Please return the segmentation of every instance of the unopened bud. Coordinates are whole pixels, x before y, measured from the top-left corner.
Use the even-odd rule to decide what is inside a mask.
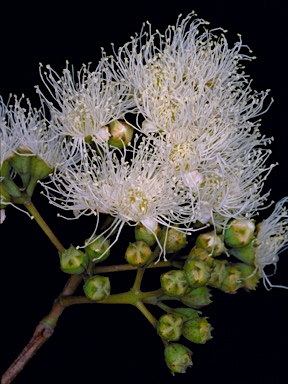
[[[119,121],[117,120],[112,122],[108,125],[110,136],[108,142],[110,146],[115,147],[122,149],[123,147],[128,145],[131,141],[133,137],[133,134],[134,130],[132,126],[123,121]]]
[[[10,158],[9,162],[15,171],[21,178],[23,182],[24,187],[26,188],[30,179],[31,159],[31,153],[26,151],[21,151],[21,154],[15,153],[13,157]]]
[[[189,320],[184,323],[182,331],[183,336],[189,340],[190,341],[199,344],[205,344],[208,340],[212,339],[211,332],[213,328],[206,318],[202,317],[196,317],[194,318]]]
[[[186,239],[187,235],[176,228],[167,228],[168,234],[166,232],[163,237],[164,239],[165,237],[165,250],[167,254],[172,253],[173,253],[180,250],[185,247],[187,243]],[[161,242],[164,243],[164,240]]]
[[[237,265],[236,264],[232,264],[225,267],[226,272],[226,276],[225,277],[220,285],[219,289],[225,292],[225,293],[229,293],[231,294],[236,293],[237,290],[243,286],[241,279],[241,272]]]
[[[216,257],[220,255],[226,251],[227,249],[224,244],[222,240],[222,236],[218,235],[213,231],[210,232],[201,234],[197,237],[196,242],[196,247],[202,248],[208,251],[211,255]]]
[[[201,260],[202,261],[210,267],[214,266],[213,265],[214,260],[215,260],[208,251],[202,248],[198,248],[194,246],[191,250],[188,256],[189,259]]]
[[[158,223],[157,224],[155,235],[154,233],[146,227],[145,226],[140,224],[135,227],[135,239],[138,241],[143,241],[149,245],[149,246],[153,246],[155,244],[156,240],[155,236],[156,234],[157,238],[160,234],[161,233],[161,229]]]
[[[255,250],[253,246],[254,241],[250,242],[250,243],[243,247],[237,247],[229,249],[229,251],[228,252],[239,260],[247,264],[251,265],[255,265]]]
[[[243,286],[244,289],[249,291],[252,290],[256,290],[257,284],[258,284],[260,279],[259,275],[256,270],[253,266],[242,263],[237,263],[238,268],[241,272],[241,278]]]
[[[148,244],[143,241],[137,241],[133,243],[130,243],[126,250],[125,254],[125,258],[128,263],[133,266],[139,267],[143,266],[148,262],[152,252]]]
[[[91,261],[95,263],[105,260],[110,254],[110,248],[109,250],[110,244],[110,240],[105,239],[104,236],[97,237],[93,242],[89,243],[85,248],[85,252],[88,256]]]
[[[33,156],[32,158],[31,156],[31,170],[30,168],[31,177],[28,185],[26,189],[27,194],[31,197],[33,193],[38,181],[44,179],[49,176],[53,170],[53,169],[48,166],[42,159],[37,156]]]
[[[208,285],[212,287],[219,288],[221,284],[226,276],[227,275],[226,270],[227,261],[226,260],[222,260],[214,259],[213,265],[210,278],[208,282]]]
[[[185,294],[181,297],[181,302],[189,307],[195,308],[197,309],[210,304],[211,303],[212,303],[210,291],[206,286],[201,286],[203,287],[196,288]]]
[[[184,265],[183,270],[185,273],[187,279],[190,286],[195,288],[201,286],[206,285],[210,278],[211,269],[204,261],[200,260],[196,260],[192,258],[188,257]]]
[[[224,240],[227,245],[231,247],[241,247],[246,245],[250,243],[254,237],[255,225],[253,221],[252,220],[244,219],[240,220],[234,219],[228,225],[228,226],[225,231],[224,236]]]
[[[94,301],[98,301],[106,299],[110,294],[111,289],[110,285],[110,281],[108,277],[97,275],[95,275],[86,280],[84,285],[83,288],[85,294],[87,298]]]
[[[176,373],[185,373],[187,368],[192,366],[192,353],[190,349],[183,345],[176,343],[171,343],[166,346],[164,352],[165,359],[166,363],[172,374],[173,375]]]
[[[170,270],[160,276],[161,287],[164,293],[168,295],[169,296],[180,296],[184,294],[187,290],[189,285],[188,284],[185,274],[183,270]]]
[[[73,246],[71,245],[69,248],[62,253],[59,253],[60,261],[60,265],[63,272],[71,274],[79,274],[83,273],[86,269],[88,265],[88,256],[83,252],[77,249]]]
[[[161,316],[157,324],[157,332],[162,339],[169,341],[178,341],[181,335],[183,323],[182,317],[176,315],[171,313],[169,313]]]

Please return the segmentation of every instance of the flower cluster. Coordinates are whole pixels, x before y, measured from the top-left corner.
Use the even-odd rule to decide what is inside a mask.
[[[76,218],[84,214],[96,216],[96,232],[101,214],[112,215],[112,223],[98,235],[103,241],[116,233],[115,244],[124,225],[142,225],[151,231],[165,255],[165,243],[159,241],[156,231],[159,225],[188,234],[199,229],[211,226],[215,232],[224,231],[231,219],[251,219],[265,206],[269,193],[263,191],[264,182],[275,164],[265,165],[271,151],[267,147],[273,140],[260,134],[260,117],[270,106],[264,107],[268,91],[258,92],[252,90],[251,81],[243,70],[243,61],[252,60],[249,48],[242,44],[241,37],[234,47],[229,48],[223,29],[208,30],[206,21],[197,18],[193,12],[185,18],[179,17],[175,26],[169,26],[163,34],[158,31],[152,33],[150,23],[144,24],[140,33],[110,55],[104,52],[95,70],[84,64],[76,76],[68,62],[61,77],[47,64],[45,71],[40,65],[40,75],[48,93],[36,87],[42,104],[40,110],[33,110],[28,100],[28,109],[21,107],[22,98],[9,108],[1,100],[1,209],[10,203],[15,204],[20,195],[13,190],[13,170],[20,175],[27,194],[31,196],[37,181],[41,180],[47,197],[51,203],[64,210],[73,212]],[[286,226],[275,224],[273,233],[266,229],[275,222],[279,224],[281,212],[277,207],[272,220],[268,219],[258,232],[255,268],[261,271],[273,253],[273,263],[277,263],[277,251],[287,246]],[[15,161],[19,158],[37,158],[37,172],[34,163],[23,170]],[[49,117],[44,116],[48,109]]]

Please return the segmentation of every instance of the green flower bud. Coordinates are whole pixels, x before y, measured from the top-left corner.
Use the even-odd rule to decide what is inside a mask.
[[[95,235],[96,240],[95,240],[91,243],[85,247],[85,252],[88,256],[91,261],[95,263],[102,261],[106,259],[107,259],[110,254],[110,248],[109,250],[110,244],[110,240],[105,239],[103,235],[97,238]]]
[[[209,267],[212,267],[214,260],[215,260],[208,251],[202,248],[193,247],[190,252],[188,256],[189,256],[189,259],[201,260],[205,262]]]
[[[138,241],[142,241],[146,242],[149,246],[153,246],[155,244],[156,240],[155,235],[147,228],[143,225],[140,225],[140,224],[135,227],[135,239]],[[155,232],[155,233],[157,237],[160,235],[161,231],[161,229],[158,223],[157,224],[157,228]]]
[[[189,340],[190,341],[199,344],[205,344],[208,340],[212,339],[211,332],[213,328],[206,318],[202,317],[196,317],[185,322],[183,326],[182,332],[183,336]]]
[[[173,375],[176,373],[185,373],[187,368],[192,366],[192,354],[191,350],[184,346],[180,344],[176,343],[171,343],[166,346],[164,352],[165,359],[166,363],[172,374]]]
[[[253,266],[242,263],[237,263],[238,268],[241,272],[241,281],[242,279],[243,288],[249,291],[252,290],[256,290],[257,284],[259,283],[260,277]]]
[[[169,313],[161,316],[157,324],[157,332],[162,339],[169,341],[178,341],[181,335],[183,323],[182,317],[171,313]]]
[[[71,274],[80,274],[84,272],[88,265],[88,256],[83,252],[77,249],[73,246],[71,245],[69,248],[62,253],[59,253],[60,261],[60,265],[63,272]]]
[[[26,189],[27,194],[31,197],[37,184],[38,180],[41,180],[49,176],[49,174],[54,170],[48,166],[42,159],[37,156],[33,156],[32,158],[31,156],[31,177],[28,185]]]
[[[162,245],[164,245],[164,240],[162,239],[166,239],[165,246],[165,250],[167,254],[172,253],[173,253],[180,250],[185,247],[187,243],[186,238],[186,234],[180,231],[176,228],[168,228],[168,235],[166,232],[165,234],[161,240]]]
[[[241,272],[237,265],[236,264],[232,264],[225,267],[226,272],[226,276],[218,288],[226,293],[230,293],[231,294],[236,293],[237,290],[243,286],[241,278]]]
[[[183,321],[187,321],[188,320],[199,316],[199,312],[201,315],[201,312],[191,308],[181,307],[179,308],[177,308],[173,309],[173,313],[177,314],[177,315],[182,317]]]
[[[31,152],[23,151],[20,152],[24,154],[16,154],[15,152],[14,156],[9,159],[9,162],[14,169],[17,174],[21,177],[24,187],[26,188],[30,179],[31,159],[32,155]]]
[[[210,278],[210,275],[211,269],[204,261],[200,260],[191,259],[189,256],[184,265],[183,270],[185,273],[187,279],[190,286],[195,288],[201,286],[206,285]]]
[[[254,265],[255,265],[255,251],[253,245],[253,241],[250,242],[250,243],[245,246],[237,248],[237,247],[229,249],[229,254],[233,255],[235,257],[239,260],[247,264]]]
[[[213,267],[212,269],[210,278],[208,282],[208,285],[216,288],[219,288],[222,282],[226,276],[227,275],[226,270],[227,261],[226,260],[222,260],[214,259],[213,263]]]
[[[11,167],[7,159],[6,161],[4,161],[0,170],[0,175],[3,179],[1,181],[1,186],[6,192],[9,195],[16,198],[21,197],[21,192],[20,192],[18,187],[13,181],[10,177],[10,173]],[[5,192],[1,192],[2,196]]]
[[[239,220],[235,219],[229,223],[227,228],[225,231],[224,236],[224,240],[227,245],[231,247],[241,247],[246,245],[250,243],[254,237],[255,225],[253,221],[246,219]]]
[[[119,121],[117,120],[112,122],[111,122],[108,127],[109,128],[110,138],[109,137],[108,143],[110,146],[115,147],[122,149],[123,147],[128,145],[131,141],[133,137],[133,134],[134,130],[132,126],[123,121]]]
[[[197,238],[195,243],[197,248],[202,248],[208,251],[211,255],[216,257],[220,255],[226,251],[227,249],[225,246],[221,235],[217,235],[214,231],[211,231],[211,232],[200,234]]]
[[[196,308],[200,308],[209,304],[212,303],[210,291],[206,286],[203,286],[198,288],[192,289],[192,290],[181,297],[181,302],[189,307]]]
[[[160,277],[161,287],[164,293],[170,296],[180,296],[184,294],[187,290],[188,288],[188,284],[184,271],[180,270],[171,270],[162,274]]]
[[[133,243],[130,243],[126,250],[125,254],[125,258],[127,262],[133,266],[135,266],[139,267],[143,266],[148,262],[152,252],[148,244],[143,241],[137,241]]]
[[[84,292],[87,298],[94,301],[98,301],[106,299],[110,294],[111,290],[110,281],[108,277],[98,275],[94,275],[85,281],[85,283],[83,287]]]

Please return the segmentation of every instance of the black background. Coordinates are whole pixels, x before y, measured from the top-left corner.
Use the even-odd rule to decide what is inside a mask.
[[[252,49],[258,59],[246,65],[246,71],[253,79],[253,87],[257,90],[272,89],[271,95],[275,101],[268,113],[263,116],[262,133],[275,137],[270,162],[279,162],[266,183],[266,190],[271,188],[271,199],[276,201],[288,194],[287,180],[288,98],[287,16],[283,8],[283,1],[268,2],[179,0],[170,3],[166,1],[120,2],[74,1],[76,2],[22,2],[16,1],[1,5],[0,44],[0,93],[6,101],[10,92],[19,96],[24,93],[38,108],[39,104],[33,87],[41,82],[38,71],[39,62],[51,65],[56,71],[61,72],[67,59],[78,70],[82,63],[98,63],[101,45],[110,53],[110,42],[114,42],[116,47],[123,44],[141,28],[142,22],[149,20],[153,27],[164,31],[168,24],[174,24],[179,13],[187,14],[192,10],[211,23],[211,28],[220,27],[228,30],[227,36],[232,46],[237,40],[237,33],[241,33],[244,43]],[[71,307],[63,313],[53,336],[38,352],[15,380],[15,384],[75,383],[80,384],[106,382],[126,384],[135,383],[179,384],[186,383],[241,383],[283,384],[287,382],[288,310],[288,291],[276,288],[268,292],[262,285],[254,293],[239,292],[234,296],[215,291],[213,303],[202,310],[214,327],[212,340],[203,345],[192,345],[194,366],[186,374],[173,377],[164,363],[162,343],[149,323],[135,308],[126,306],[102,306],[92,305]],[[1,227],[1,357],[0,364],[1,374],[5,371],[29,340],[37,324],[49,311],[53,302],[68,277],[60,270],[57,253],[41,231],[25,214],[8,207],[6,220]],[[57,211],[47,203],[42,196],[36,196],[34,202],[65,246],[81,244],[93,231],[93,219],[76,222],[68,222],[56,217]],[[276,284],[288,284],[288,251],[281,254],[277,275],[271,279]],[[127,272],[112,277],[112,282],[124,291],[133,285],[133,274]],[[157,273],[147,271],[148,288],[157,289]],[[117,246],[114,262],[121,262],[121,256]]]

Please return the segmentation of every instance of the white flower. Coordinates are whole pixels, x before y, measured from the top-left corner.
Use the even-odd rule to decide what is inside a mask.
[[[277,263],[279,259],[279,254],[288,248],[288,212],[284,205],[288,203],[288,197],[285,197],[277,203],[274,210],[270,216],[258,225],[258,231],[256,239],[253,244],[253,248],[255,252],[255,263],[256,267],[262,274],[265,287],[279,287],[288,289],[288,287],[283,286],[273,285],[264,271],[265,266],[273,265],[276,271]]]
[[[40,74],[43,82],[56,102],[56,106],[43,94],[37,86],[37,91],[42,99],[48,106],[50,110],[52,118],[52,123],[59,135],[72,137],[76,146],[82,151],[85,146],[85,139],[89,138],[98,143],[106,142],[109,138],[109,134],[107,126],[110,122],[119,119],[123,119],[125,114],[132,107],[132,101],[130,100],[127,85],[115,82],[110,71],[105,65],[105,61],[102,61],[92,73],[84,64],[75,77],[74,71],[69,69],[68,62],[61,77],[48,65],[46,66],[47,72],[42,73],[40,65]]]

